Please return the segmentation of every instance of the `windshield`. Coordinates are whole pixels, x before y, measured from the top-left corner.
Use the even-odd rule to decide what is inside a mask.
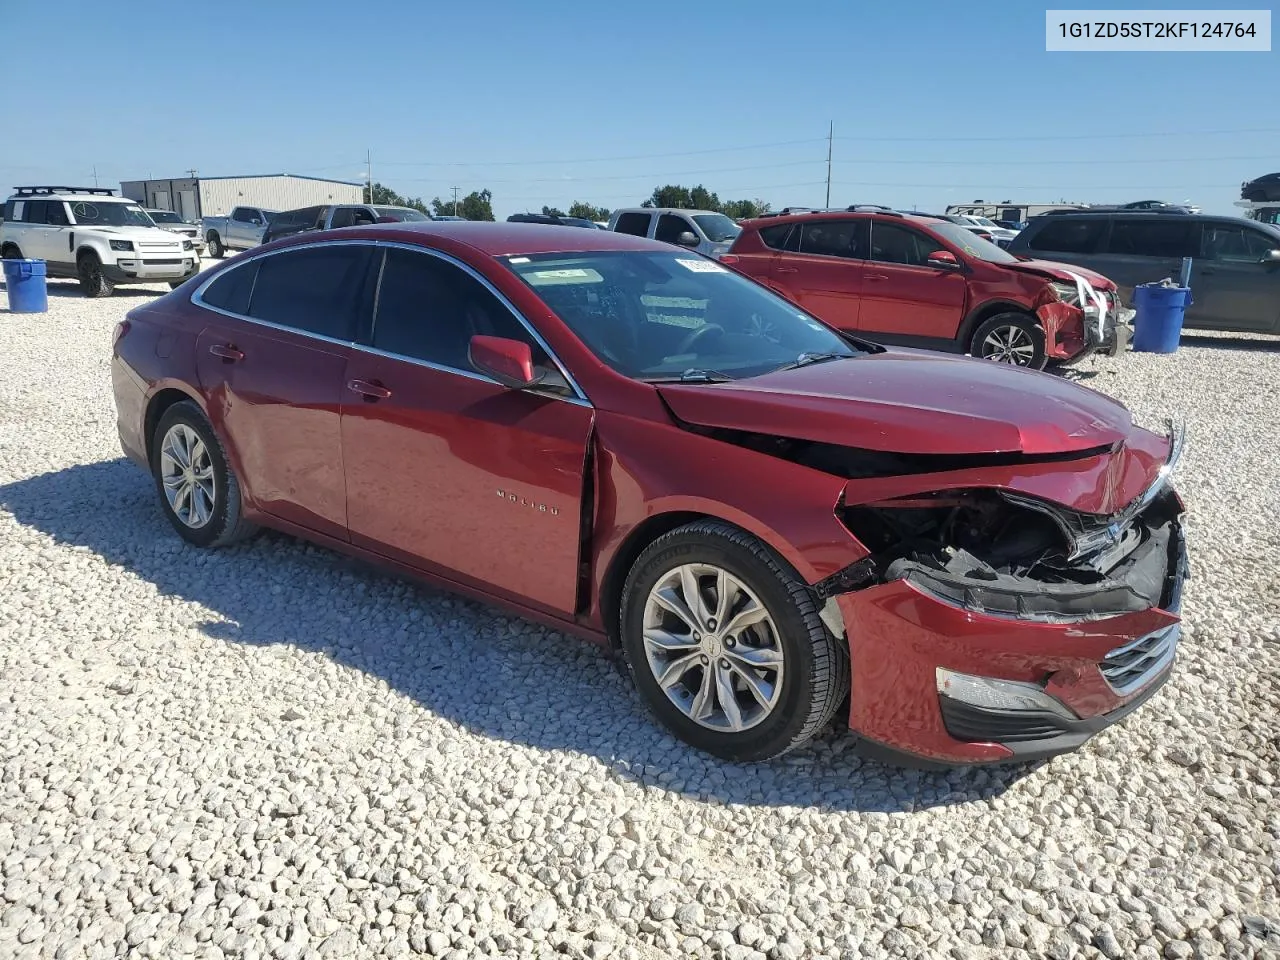
[[[725,215],[721,214],[700,214],[692,216],[694,220],[710,242],[725,242],[734,240],[742,230],[735,222]]]
[[[76,224],[85,225],[114,226],[132,226],[153,227],[154,223],[145,210],[135,203],[121,203],[117,202],[103,203],[87,201],[75,201],[70,204],[70,210]]]
[[[750,377],[795,363],[802,353],[852,357],[860,352],[827,326],[749,280],[708,259],[691,254],[656,252],[596,252],[508,257],[508,267],[605,363],[627,376],[649,380],[678,379],[684,374],[699,372],[732,378]]]
[[[156,224],[165,223],[179,224],[183,222],[176,212],[157,210],[155,211],[148,211],[148,214]]]
[[[431,219],[424,214],[411,208],[389,207],[373,207],[375,213],[380,217],[388,217],[400,222],[409,222],[426,221]]]
[[[933,231],[961,249],[968,256],[994,263],[1016,263],[1017,258],[995,244],[982,238],[964,227],[947,221],[934,221],[928,224]]]

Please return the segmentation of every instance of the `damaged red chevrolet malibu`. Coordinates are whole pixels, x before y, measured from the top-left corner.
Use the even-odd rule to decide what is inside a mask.
[[[1124,406],[1088,389],[1037,372],[863,342],[838,333],[751,281],[697,255],[622,234],[523,224],[433,223],[370,226],[284,240],[249,252],[132,311],[115,334],[112,370],[123,450],[152,473],[162,510],[186,541],[216,547],[266,525],[452,588],[618,649],[655,716],[690,744],[735,761],[768,759],[807,742],[842,708],[865,751],[910,763],[964,764],[1033,758],[1071,749],[1137,707],[1164,683],[1175,656],[1185,561],[1180,500],[1168,484],[1181,440],[1136,426]]]

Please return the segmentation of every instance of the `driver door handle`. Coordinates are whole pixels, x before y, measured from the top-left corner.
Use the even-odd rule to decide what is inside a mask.
[[[226,361],[234,363],[244,359],[244,353],[232,345],[215,344],[209,347],[209,354],[220,357]]]
[[[781,267],[781,266],[776,269],[776,273],[783,274],[793,274],[798,272],[798,268],[788,267]]]
[[[363,380],[353,379],[348,382],[347,388],[351,391],[361,395],[366,401],[373,402],[391,397],[391,391],[380,384],[368,382]]]
[[[889,279],[888,275],[878,274],[865,274],[864,279],[871,281],[884,281]]]

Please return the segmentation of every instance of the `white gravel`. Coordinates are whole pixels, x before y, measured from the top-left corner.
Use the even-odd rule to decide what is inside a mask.
[[[1186,602],[1188,630],[1173,680],[1149,705],[1078,753],[1029,769],[910,773],[855,759],[838,733],[774,764],[741,768],[697,754],[662,733],[611,664],[596,649],[493,610],[371,572],[334,554],[270,533],[234,549],[207,553],[183,545],[161,516],[149,478],[119,456],[107,364],[112,325],[151,294],[132,287],[103,302],[82,299],[71,284],[55,283],[47,316],[0,315],[0,958],[488,956],[653,957],[1280,957],[1280,494],[1275,467],[1280,411],[1280,342],[1211,341],[1166,357],[1137,355],[1085,365],[1090,385],[1126,399],[1144,416],[1185,413],[1192,442],[1178,483],[1189,505],[1194,578]]]

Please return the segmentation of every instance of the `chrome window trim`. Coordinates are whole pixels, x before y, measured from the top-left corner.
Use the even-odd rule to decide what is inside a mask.
[[[210,285],[232,270],[242,269],[252,263],[286,252],[341,245],[370,247],[377,251],[395,247],[436,257],[458,267],[481,283],[516,319],[543,349],[574,392],[574,396],[568,397],[548,392],[538,392],[536,395],[589,407],[593,405],[555,353],[541,336],[506,297],[473,268],[454,257],[433,249],[401,242],[363,239],[326,239],[257,253],[234,265],[217,271],[194,290],[188,300],[202,309],[244,322],[326,343],[409,363],[439,372],[451,373],[498,386],[503,386],[499,382],[476,371],[457,368],[383,350],[352,340],[343,340],[226,310],[205,302],[202,295]],[[376,320],[376,310],[385,258],[378,268],[378,288],[375,292],[375,311],[371,321],[370,335]],[[257,278],[255,274],[250,303]]]

